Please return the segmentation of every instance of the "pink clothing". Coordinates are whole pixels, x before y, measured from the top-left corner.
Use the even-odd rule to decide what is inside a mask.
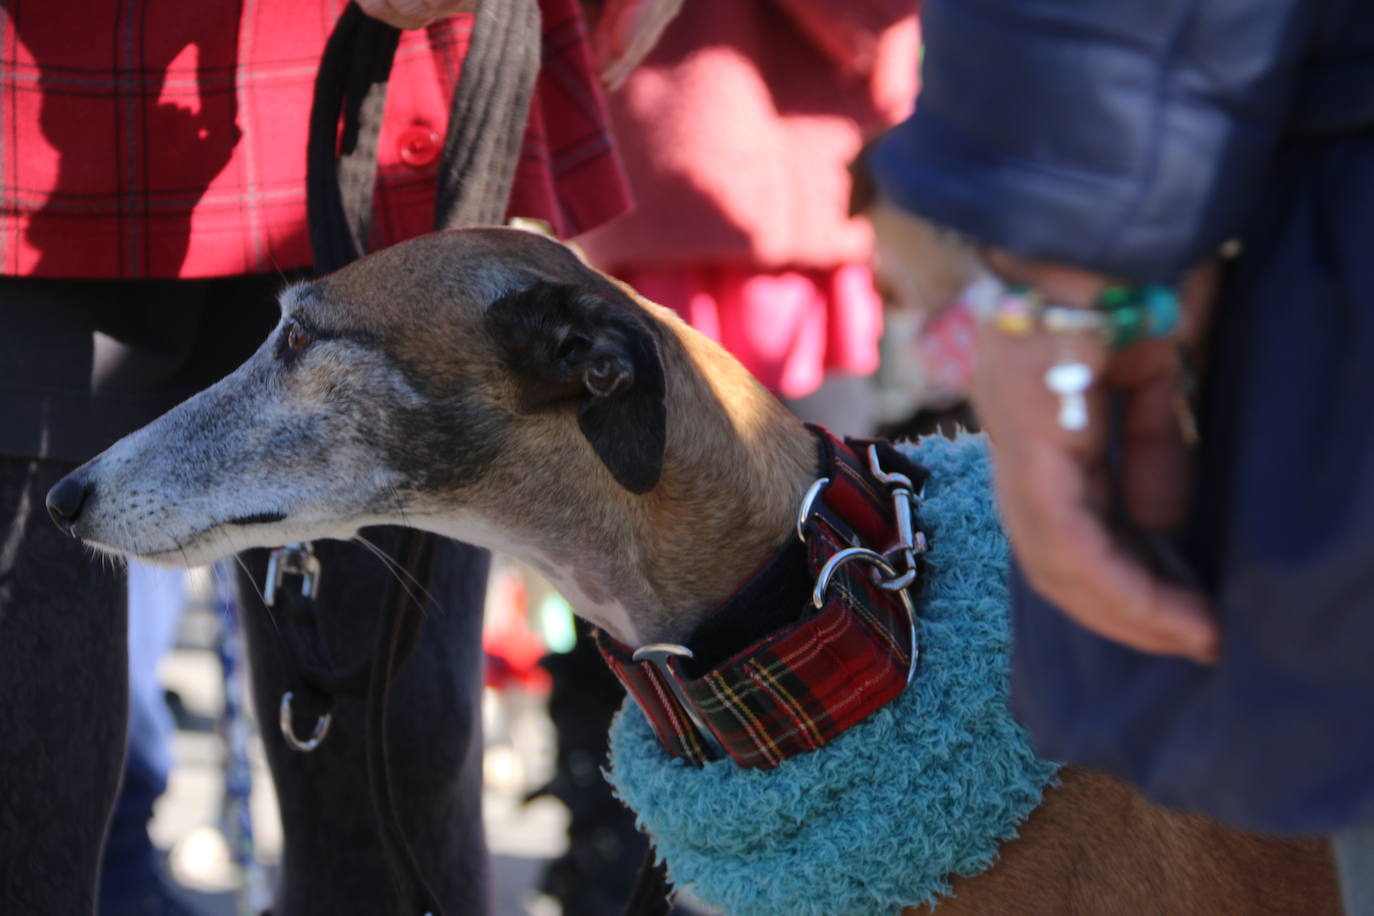
[[[638,205],[637,210],[579,239],[594,262],[608,268],[733,263],[765,267],[826,267],[867,260],[872,240],[865,222],[847,219],[849,184],[847,167],[865,139],[909,114],[915,93],[915,63],[919,41],[912,0],[688,0],[647,59],[610,100],[613,126]]]
[[[849,264],[838,267],[764,271],[732,266],[712,266],[620,271],[620,277],[649,299],[676,310],[691,325],[729,350],[768,388],[781,396],[795,398],[810,394],[820,386],[827,369],[866,376],[877,370],[877,342],[882,330],[881,301],[873,287],[871,274],[865,265]]]
[[[689,322],[724,345],[771,390],[786,397],[801,397],[818,389],[828,369],[864,375],[876,370],[882,309],[867,266],[872,239],[866,222],[848,219],[849,165],[866,137],[907,116],[914,96],[918,38],[912,0],[689,0],[649,57],[610,100],[613,127],[638,208],[578,239],[593,262],[630,283],[649,298],[674,308]]]

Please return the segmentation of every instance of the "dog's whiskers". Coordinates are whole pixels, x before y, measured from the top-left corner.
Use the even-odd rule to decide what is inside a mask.
[[[393,575],[400,581],[397,571],[403,572],[425,594],[425,601],[417,602],[422,617],[428,618],[431,606],[440,614],[443,609],[424,584],[419,582],[403,565],[382,551],[376,545],[366,541],[361,535],[356,535],[355,539],[362,543],[378,556],[392,569]],[[407,527],[414,527],[409,520],[400,493],[394,485],[388,484],[387,488],[390,493],[402,524]],[[409,596],[415,601],[415,595],[407,588]]]
[[[413,527],[409,522],[406,511],[404,507],[404,502],[401,498],[399,492],[394,485],[388,484],[388,489],[396,505],[397,511],[403,525],[407,527]]]
[[[381,561],[392,576],[419,608],[422,616],[428,616],[428,608],[432,605],[438,609],[439,604],[426,586],[422,583],[402,564],[377,545],[360,534],[355,534],[352,540],[364,547]],[[424,598],[417,595],[415,589],[419,589]]]
[[[258,598],[267,615],[270,624],[274,632],[281,638],[282,631],[274,612],[272,605],[268,602],[262,589],[259,585],[255,576],[243,558],[242,553],[234,545],[231,537],[226,529],[223,533],[225,540],[231,548],[231,555],[243,573],[243,579],[247,581],[253,592]]]

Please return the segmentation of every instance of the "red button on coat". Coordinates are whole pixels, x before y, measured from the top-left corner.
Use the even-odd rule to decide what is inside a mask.
[[[425,126],[417,125],[405,129],[398,136],[397,144],[399,157],[404,164],[414,167],[422,167],[433,163],[439,155],[442,145],[442,140],[436,132]]]

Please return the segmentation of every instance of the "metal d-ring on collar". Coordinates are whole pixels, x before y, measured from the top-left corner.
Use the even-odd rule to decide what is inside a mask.
[[[806,541],[806,527],[811,517],[815,501],[824,491],[830,482],[830,477],[820,477],[809,487],[801,502],[796,521],[796,532],[799,539],[804,545]]]
[[[909,591],[917,576],[916,556],[928,549],[924,533],[914,529],[912,523],[913,510],[924,494],[915,492],[914,484],[906,475],[886,472],[881,465],[875,445],[870,445],[867,452],[870,471],[875,478],[886,486],[893,499],[898,533],[898,544],[885,555],[865,547],[851,547],[840,550],[829,558],[818,573],[812,596],[813,605],[818,609],[823,607],[833,577],[840,568],[849,562],[861,561],[876,567],[885,576],[878,584],[885,590],[897,592],[902,601],[910,629],[910,658],[907,676],[907,686],[913,681],[918,659],[917,616]],[[811,515],[815,501],[829,483],[829,478],[820,478],[809,488],[802,501],[797,520],[797,536],[805,543],[805,529]]]
[[[863,561],[875,566],[888,577],[879,584],[882,588],[897,592],[902,602],[908,621],[910,633],[910,658],[906,681],[908,687],[914,678],[919,653],[916,613],[907,585],[888,585],[906,576],[899,576],[897,571],[881,554],[867,548],[854,547],[840,550],[829,558],[818,575],[812,598],[814,606],[818,609],[824,607],[826,594],[834,574],[842,566],[851,561]]]

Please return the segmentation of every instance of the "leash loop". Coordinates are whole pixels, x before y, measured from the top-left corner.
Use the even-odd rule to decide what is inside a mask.
[[[815,608],[819,609],[824,606],[829,587],[835,573],[843,566],[852,561],[861,560],[876,567],[889,579],[897,577],[897,571],[882,554],[865,547],[850,547],[838,551],[827,559],[817,576],[812,595],[812,601]]]
[[[327,737],[332,721],[332,713],[326,713],[317,717],[310,738],[302,739],[295,733],[292,707],[294,691],[286,691],[282,697],[279,709],[279,727],[286,742],[291,748],[299,752],[308,753],[314,751]]]

